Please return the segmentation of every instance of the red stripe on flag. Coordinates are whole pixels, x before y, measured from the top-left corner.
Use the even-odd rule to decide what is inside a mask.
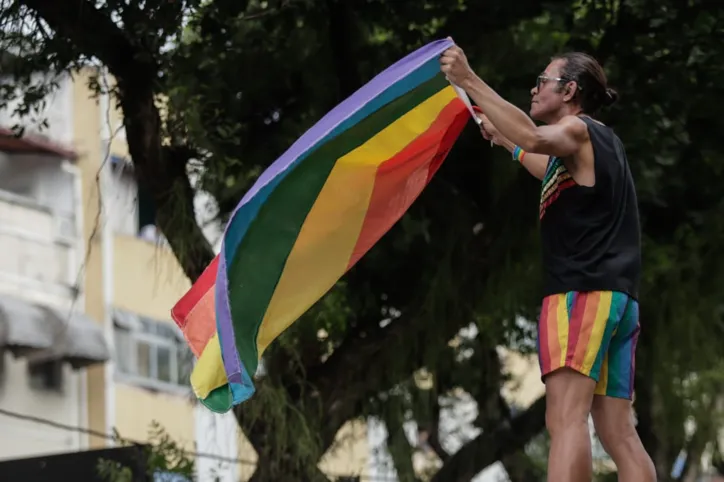
[[[216,331],[215,310],[215,284],[218,267],[218,257],[217,255],[189,290],[174,306],[171,311],[171,316],[182,331],[194,355],[198,358],[208,342]]]
[[[394,156],[381,164],[377,171],[375,182],[367,211],[360,234],[348,265],[348,270],[381,238],[414,202],[441,164],[462,130],[469,117],[464,104],[456,98],[443,108],[438,116],[428,129]]]

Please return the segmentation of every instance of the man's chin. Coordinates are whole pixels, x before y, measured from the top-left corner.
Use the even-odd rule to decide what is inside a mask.
[[[537,107],[538,106],[534,104],[530,107],[529,111],[529,115],[532,119],[537,120],[538,120],[538,116],[540,115],[539,110]]]

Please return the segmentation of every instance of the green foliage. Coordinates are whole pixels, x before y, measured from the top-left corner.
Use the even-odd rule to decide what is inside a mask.
[[[154,472],[159,471],[164,472],[168,472],[185,476],[190,480],[194,474],[194,463],[193,459],[189,457],[187,452],[174,440],[170,436],[158,422],[153,421],[149,432],[149,442],[150,446],[147,452],[147,459],[150,472]]]
[[[642,434],[661,467],[667,467],[684,446],[702,446],[723,423],[716,395],[721,393],[724,328],[721,294],[724,278],[724,169],[717,153],[724,151],[724,124],[717,105],[724,99],[721,80],[724,67],[724,14],[701,0],[635,0],[602,2],[593,0],[397,1],[287,0],[258,2],[235,0],[118,2],[82,2],[101,19],[116,18],[127,47],[108,54],[99,47],[118,39],[97,29],[82,29],[52,9],[52,0],[2,1],[0,48],[20,56],[3,60],[4,71],[16,75],[13,85],[3,84],[0,101],[20,100],[16,113],[32,116],[52,86],[53,75],[34,88],[32,71],[63,72],[99,58],[124,81],[112,93],[126,106],[147,88],[165,108],[162,124],[148,123],[143,133],[155,132],[168,146],[183,146],[196,154],[190,166],[201,175],[201,187],[213,195],[224,218],[267,165],[334,105],[395,60],[429,40],[451,35],[464,47],[476,71],[502,95],[525,109],[533,80],[551,56],[563,50],[586,50],[603,61],[622,102],[601,117],[623,138],[637,184],[644,239],[644,275],[641,293],[642,332],[638,357],[637,406]],[[405,216],[334,289],[266,351],[258,395],[236,415],[270,473],[302,469],[308,476],[344,421],[377,414],[391,426],[413,419],[434,428],[441,397],[461,388],[488,409],[505,378],[493,349],[501,345],[525,352],[532,352],[540,273],[536,210],[540,186],[502,153],[488,149],[472,125],[462,135],[439,174]],[[177,240],[177,257],[187,264],[199,240]],[[479,427],[493,423],[505,414],[491,408],[475,421]],[[188,193],[182,184],[165,210],[186,205]],[[413,376],[423,368],[431,375],[432,387],[421,388]],[[188,212],[164,212],[165,218],[191,223]],[[129,144],[145,155],[144,136],[129,136]],[[405,459],[405,444],[395,440],[395,458]],[[686,434],[685,422],[694,420],[699,435]],[[459,336],[459,330],[474,325],[478,336]]]
[[[133,482],[133,472],[130,468],[118,462],[101,458],[98,462],[98,471],[100,476],[107,482]]]
[[[195,480],[195,466],[193,457],[174,440],[166,431],[164,427],[154,420],[149,427],[149,436],[147,444],[143,449],[146,473],[153,479],[153,474],[160,473],[165,473],[177,475],[189,481]],[[133,482],[134,478],[133,469],[118,462],[101,458],[98,462],[98,473],[107,482]],[[117,441],[123,446],[131,446],[132,444],[117,436]]]

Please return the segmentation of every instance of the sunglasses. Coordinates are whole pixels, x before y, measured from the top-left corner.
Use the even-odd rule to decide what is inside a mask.
[[[536,90],[540,91],[541,87],[547,82],[550,81],[563,82],[567,82],[571,80],[563,78],[557,77],[550,77],[543,75],[539,75],[536,80]],[[583,90],[579,85],[576,89]]]

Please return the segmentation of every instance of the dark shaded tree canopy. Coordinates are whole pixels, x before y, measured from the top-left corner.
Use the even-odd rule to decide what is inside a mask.
[[[201,173],[201,187],[216,199],[223,219],[261,172],[316,120],[389,64],[428,41],[450,35],[463,47],[478,73],[508,100],[525,107],[533,81],[550,57],[564,50],[584,50],[601,60],[622,101],[600,119],[614,127],[625,144],[637,184],[644,236],[644,276],[636,406],[640,432],[665,481],[673,461],[683,448],[694,460],[711,447],[722,422],[724,312],[720,294],[724,281],[724,170],[718,154],[724,150],[724,126],[717,104],[724,99],[721,75],[724,64],[724,13],[716,2],[659,0],[390,1],[288,0],[258,2],[245,0],[174,1],[2,0],[0,44],[20,58],[5,68],[23,88],[26,111],[52,86],[32,86],[29,75],[35,71],[71,71],[90,62],[106,67],[118,82],[113,93],[123,113],[129,147],[139,182],[151,192],[158,207],[158,224],[187,275],[194,280],[214,256],[194,218],[189,170]],[[544,399],[515,415],[499,393],[505,379],[496,347],[504,346],[526,353],[532,349],[533,327],[539,304],[537,205],[540,186],[502,153],[487,147],[471,123],[429,187],[404,217],[336,287],[273,345],[265,356],[266,372],[255,399],[237,408],[237,419],[261,458],[254,480],[323,480],[315,466],[344,422],[373,414],[384,420],[390,433],[388,444],[401,480],[412,480],[409,442],[401,433],[402,422],[415,419],[444,465],[432,480],[463,481],[499,459],[518,480],[534,480],[541,474],[527,445],[543,428]],[[460,389],[477,401],[479,435],[451,455],[442,446],[438,413]],[[432,385],[420,386],[414,375],[423,368],[432,374]],[[476,326],[477,337],[460,336],[461,328]],[[683,429],[687,419],[696,422],[693,435]],[[6,88],[1,95],[9,101],[15,89]]]

